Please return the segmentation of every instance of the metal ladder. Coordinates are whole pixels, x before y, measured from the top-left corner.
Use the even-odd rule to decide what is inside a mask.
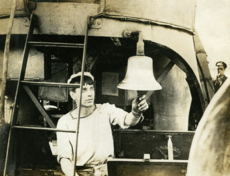
[[[76,131],[71,130],[67,130],[57,129],[47,113],[29,87],[30,85],[39,86],[44,86],[64,88],[68,88],[75,87],[80,85],[80,98],[78,103],[80,103],[82,98],[83,77],[84,73],[87,46],[88,36],[88,30],[89,16],[87,19],[84,42],[83,44],[79,43],[69,43],[47,42],[42,42],[32,41],[33,31],[35,27],[35,15],[31,13],[30,18],[30,22],[28,32],[26,39],[23,55],[22,64],[18,80],[15,97],[13,109],[11,117],[9,134],[8,139],[6,155],[5,163],[4,168],[4,172],[3,176],[6,176],[8,160],[10,147],[14,145],[14,141],[16,135],[15,131],[18,129],[42,130],[48,131],[59,132],[63,132],[76,133],[76,145],[74,151],[74,166],[76,165],[77,151],[78,140],[79,126],[79,117],[77,124]],[[42,82],[24,81],[25,74],[28,58],[29,51],[31,46],[55,47],[76,48],[83,48],[82,68],[81,73],[82,78],[80,84],[55,83],[46,82]],[[51,128],[36,127],[16,126],[17,117],[19,108],[20,94],[23,87],[31,99],[42,115],[46,120]],[[80,116],[80,112],[81,106],[79,106],[78,111],[78,117]],[[75,175],[75,166],[73,172],[73,176]]]

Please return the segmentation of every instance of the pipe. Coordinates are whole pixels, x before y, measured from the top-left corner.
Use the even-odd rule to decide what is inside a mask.
[[[168,160],[173,160],[174,156],[173,158],[173,146],[171,138],[173,136],[169,135],[168,136]]]
[[[0,124],[3,120],[4,122],[4,101],[6,86],[7,77],[8,63],[9,55],[10,41],[12,29],[14,17],[15,16],[16,4],[16,0],[12,0],[12,5],[10,17],[9,22],[8,30],[7,32],[5,46],[3,60],[3,72],[2,76],[1,91],[0,111]]]
[[[74,156],[73,167],[73,171],[72,175],[75,176],[76,168],[77,159],[78,145],[79,130],[80,124],[80,118],[81,106],[82,94],[84,78],[85,65],[86,59],[86,54],[88,38],[88,26],[90,17],[88,15],[87,20],[85,35],[84,44],[83,54],[82,65],[81,72],[80,89],[80,97],[78,101],[78,106],[79,104],[78,111],[78,115],[76,131],[76,142],[74,150]]]

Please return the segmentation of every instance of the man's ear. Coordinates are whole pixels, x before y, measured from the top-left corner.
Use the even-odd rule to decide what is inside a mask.
[[[73,100],[75,100],[75,92],[71,91],[70,90],[70,95]]]

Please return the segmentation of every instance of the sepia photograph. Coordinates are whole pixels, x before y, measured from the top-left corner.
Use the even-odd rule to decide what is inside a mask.
[[[230,0],[225,0],[0,0],[0,176],[230,176],[230,78],[230,19]]]

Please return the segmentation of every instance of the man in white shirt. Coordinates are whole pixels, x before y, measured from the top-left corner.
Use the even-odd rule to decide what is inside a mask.
[[[116,107],[108,103],[102,104],[94,104],[95,97],[94,86],[93,87],[94,77],[90,73],[86,72],[84,74],[84,80],[82,93],[82,97],[80,117],[80,122],[78,142],[77,163],[77,171],[76,175],[80,174],[79,171],[82,166],[86,167],[90,166],[95,168],[106,163],[107,158],[110,156],[114,156],[114,149],[112,132],[111,125],[118,125],[123,129],[136,125],[143,117],[141,113],[148,109],[148,105],[145,99],[145,96],[140,97],[139,100],[137,98],[133,100],[132,107],[132,112],[128,113],[121,109]],[[58,161],[61,165],[63,172],[68,176],[72,176],[74,149],[76,137],[76,133],[71,133],[57,132],[58,157]],[[78,111],[77,108],[65,115],[59,119],[57,127],[59,129],[77,130],[76,129],[78,115]],[[80,96],[80,87],[76,88],[70,88],[70,95],[77,103]],[[71,76],[67,83],[80,83],[81,73],[79,73]],[[88,174],[86,173],[82,175],[99,175],[94,171]],[[103,176],[104,176],[105,172],[103,170]]]

